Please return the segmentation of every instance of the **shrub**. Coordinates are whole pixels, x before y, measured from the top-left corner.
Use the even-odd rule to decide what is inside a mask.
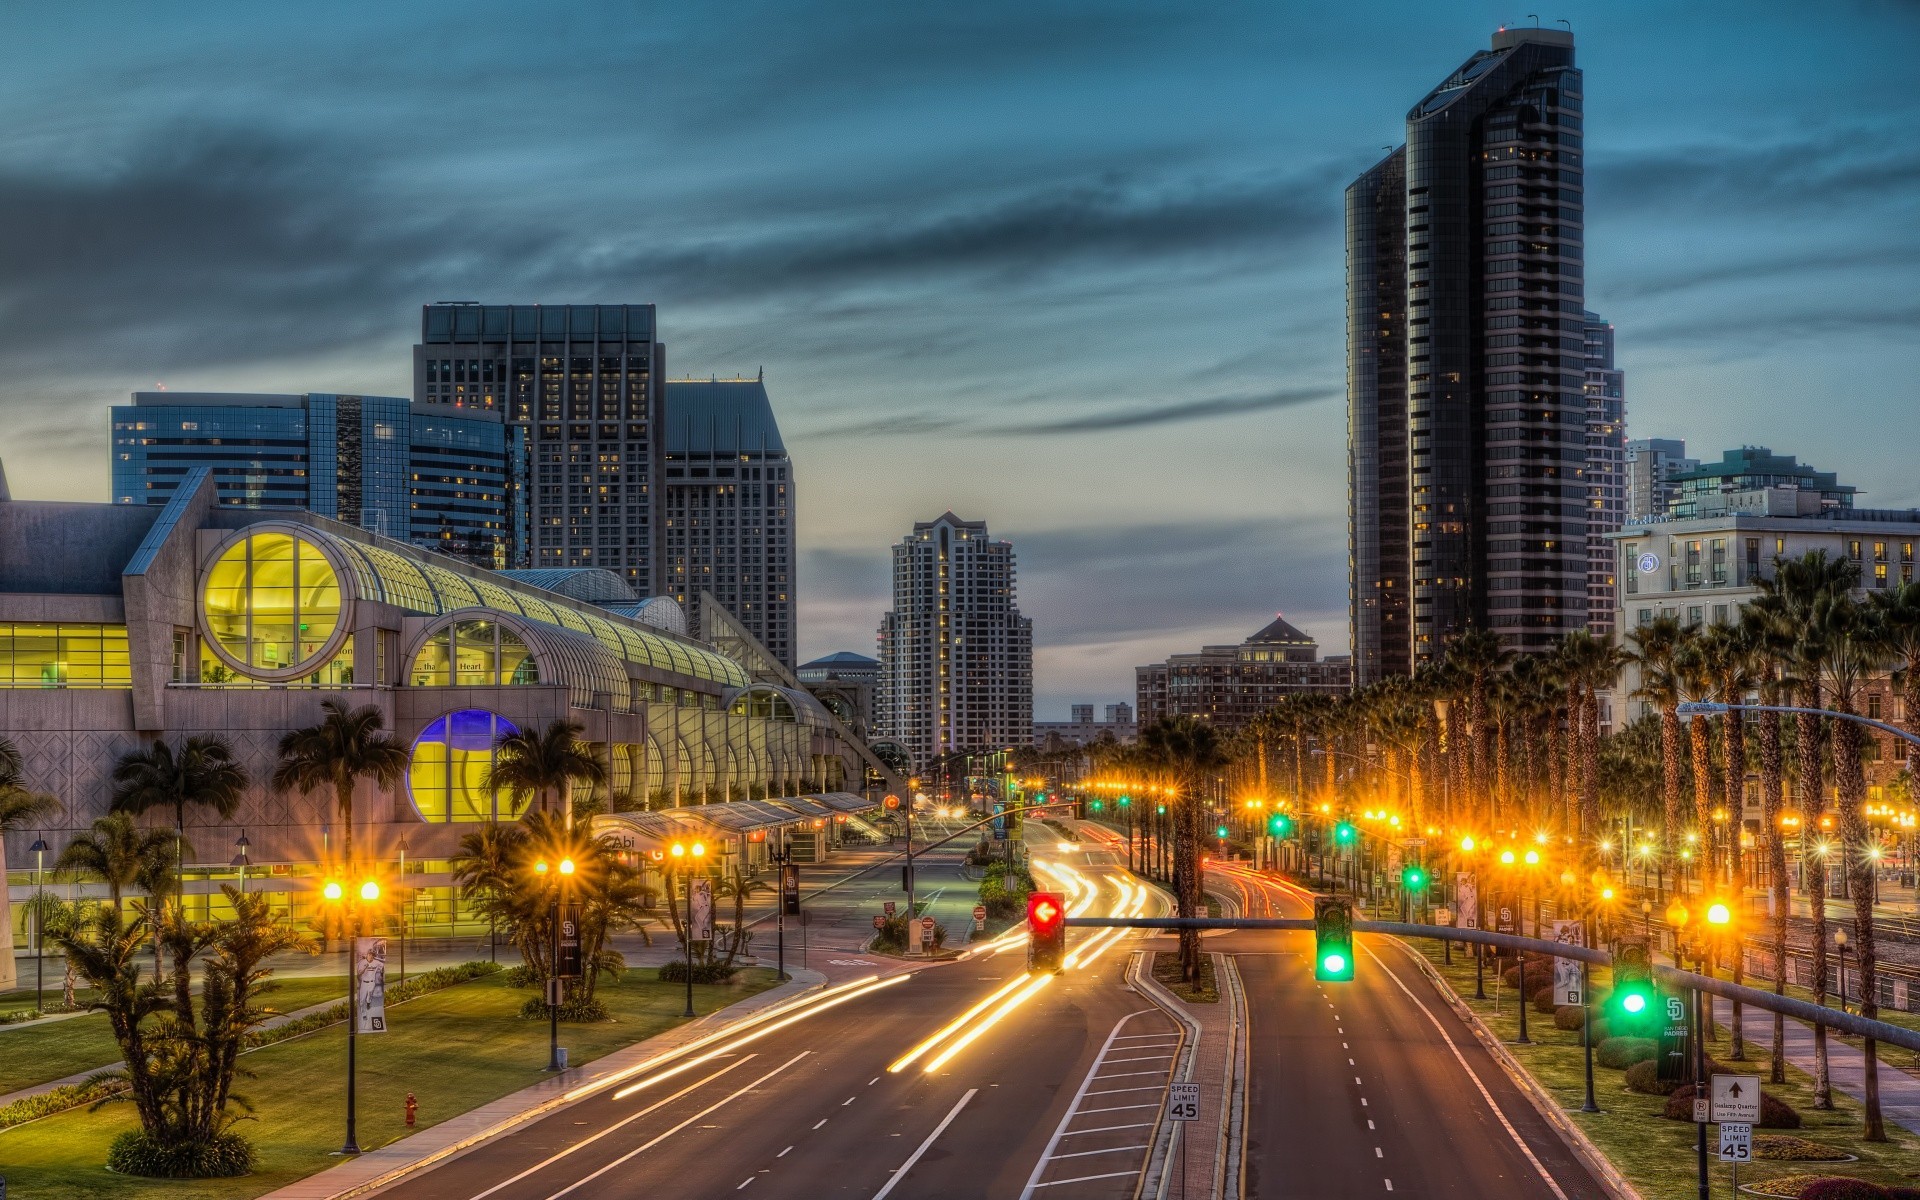
[[[1920,1200],[1920,1188],[1901,1186],[1889,1186],[1885,1190],[1888,1200]]]
[[[572,1022],[598,1022],[610,1020],[611,1016],[604,1004],[597,999],[568,995],[560,1007],[559,1016],[561,1020]],[[547,1019],[549,1014],[544,995],[529,997],[522,1005],[519,1015],[524,1019]],[[680,975],[684,980],[684,969]]]
[[[1824,1177],[1815,1179],[1800,1190],[1798,1200],[1888,1200],[1889,1194],[1886,1189],[1867,1181],[1846,1177]]]
[[[540,982],[539,978],[532,968],[524,964],[520,964],[503,970],[503,980],[506,986],[513,988],[523,988],[535,986]]]
[[[1555,1013],[1559,1007],[1555,990],[1550,983],[1533,992],[1531,1002],[1536,1012],[1550,1015]]]
[[[724,960],[696,961],[693,972],[693,982],[697,984],[729,983],[738,969],[727,965]],[[663,982],[684,982],[687,978],[687,965],[684,959],[674,959],[662,965],[658,972],[658,979]]]
[[[1553,1009],[1554,1024],[1557,1029],[1578,1032],[1584,1027],[1586,1016],[1586,1008],[1576,1005],[1562,1005]]]
[[[80,1083],[60,1086],[15,1101],[0,1108],[0,1131],[84,1104],[88,1104],[125,1089],[128,1085],[121,1072],[107,1071],[92,1076]]]
[[[254,1165],[254,1150],[246,1139],[232,1132],[219,1133],[206,1142],[167,1142],[151,1136],[143,1130],[128,1130],[115,1138],[108,1152],[107,1167],[116,1173],[148,1177],[177,1179],[234,1177],[248,1174]]]
[[[1656,1039],[1633,1037],[1615,1037],[1596,1040],[1596,1062],[1610,1069],[1625,1070],[1639,1063],[1652,1060],[1658,1056],[1658,1043]]]
[[[1658,1078],[1658,1063],[1656,1057],[1649,1057],[1628,1065],[1625,1072],[1625,1083],[1629,1090],[1640,1094],[1662,1096],[1672,1094],[1680,1084],[1669,1081],[1663,1081]]]
[[[1792,1135],[1772,1134],[1753,1137],[1752,1156],[1758,1160],[1804,1162],[1843,1161],[1850,1156],[1835,1148]]]
[[[1801,1127],[1802,1117],[1789,1105],[1763,1090],[1761,1100],[1761,1120],[1757,1123],[1760,1128],[1793,1129]],[[1676,1088],[1669,1097],[1663,1115],[1666,1119],[1691,1121],[1695,1087],[1689,1083]]]

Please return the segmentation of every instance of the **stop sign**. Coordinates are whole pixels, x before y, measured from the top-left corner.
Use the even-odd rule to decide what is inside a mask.
[[[976,905],[973,910],[973,916],[976,921],[984,920],[987,915],[987,911],[984,905]]]
[[[877,930],[884,929],[885,923],[885,917],[877,915],[872,918],[873,927]]]

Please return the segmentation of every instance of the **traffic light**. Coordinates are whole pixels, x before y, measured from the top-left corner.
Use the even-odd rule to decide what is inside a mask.
[[[1033,892],[1028,895],[1027,916],[1030,933],[1028,967],[1030,973],[1058,973],[1063,970],[1066,936],[1064,921],[1066,913],[1063,894],[1051,892]]]
[[[1095,812],[1100,812],[1103,806],[1103,802],[1099,800],[1092,800],[1089,804],[1090,811]]]
[[[1625,1036],[1653,1036],[1657,1031],[1659,1005],[1657,992],[1652,982],[1648,947],[1644,941],[1624,942],[1615,953],[1613,964],[1613,990],[1610,1002],[1610,1030]]]
[[[1354,976],[1354,958],[1352,934],[1352,908],[1350,902],[1338,897],[1315,897],[1315,931],[1316,937],[1315,978],[1324,981],[1351,981]]]
[[[1348,821],[1341,821],[1335,827],[1334,833],[1336,843],[1343,847],[1350,846],[1354,843],[1356,836],[1356,827]]]
[[[1418,865],[1410,865],[1405,868],[1403,874],[1403,886],[1410,891],[1419,891],[1425,887],[1427,878],[1423,868]]]
[[[1223,841],[1228,838],[1230,831],[1225,824],[1217,826],[1216,834],[1219,839]]]
[[[1295,830],[1294,823],[1291,817],[1283,813],[1276,813],[1269,820],[1269,831],[1272,836],[1283,838],[1291,837]]]

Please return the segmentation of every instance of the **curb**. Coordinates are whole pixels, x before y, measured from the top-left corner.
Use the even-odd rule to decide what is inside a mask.
[[[1174,996],[1155,980],[1146,968],[1155,952],[1150,950],[1134,951],[1129,968],[1128,981],[1140,994],[1174,1020],[1183,1030],[1184,1040],[1174,1078],[1184,1082],[1192,1079],[1201,1033],[1198,1021],[1190,1015]],[[1166,1121],[1163,1107],[1154,1132],[1154,1148],[1135,1194],[1136,1200],[1143,1200],[1150,1196],[1157,1200],[1165,1200],[1171,1178],[1166,1167],[1173,1158],[1178,1137],[1185,1124]]]
[[[1244,1169],[1246,1108],[1249,1044],[1246,1019],[1247,1001],[1235,956],[1214,953],[1216,979],[1225,981],[1227,986],[1222,990],[1228,1001],[1229,1031],[1227,1095],[1223,1097],[1224,1111],[1217,1148],[1214,1192],[1217,1200],[1244,1200],[1246,1185]]]
[[[1567,1145],[1595,1175],[1617,1200],[1644,1200],[1641,1194],[1513,1056],[1506,1046],[1484,1023],[1477,1012],[1461,998],[1425,957],[1398,938],[1388,938],[1414,960],[1439,993],[1473,1031],[1476,1037],[1516,1086]]]

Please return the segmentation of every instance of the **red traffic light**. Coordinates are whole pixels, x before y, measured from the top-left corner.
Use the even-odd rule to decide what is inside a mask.
[[[1034,932],[1049,932],[1058,927],[1064,918],[1064,904],[1061,896],[1056,893],[1034,892],[1028,896],[1027,917],[1030,926]]]
[[[1064,966],[1066,935],[1064,920],[1066,914],[1064,898],[1060,893],[1034,892],[1028,896],[1027,915],[1030,933],[1028,966],[1030,973],[1060,972]]]

